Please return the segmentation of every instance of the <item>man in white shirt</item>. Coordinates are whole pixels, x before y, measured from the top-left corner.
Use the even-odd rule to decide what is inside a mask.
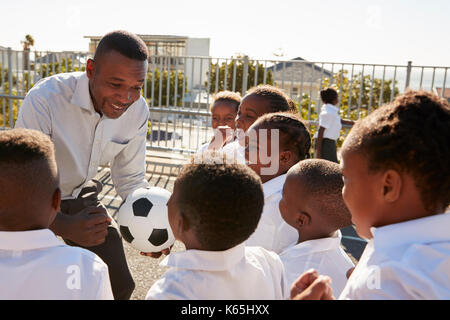
[[[69,246],[60,241],[48,227],[53,221],[58,211],[61,198],[61,192],[58,185],[58,173],[55,160],[53,144],[48,137],[39,131],[26,129],[14,129],[0,133],[0,220],[0,299],[113,299],[107,266],[97,255],[85,249]]]
[[[116,31],[105,35],[99,43],[93,60],[88,59],[86,72],[61,74],[40,80],[29,92],[21,106],[16,126],[39,130],[50,136],[55,145],[56,159],[60,172],[62,198],[61,211],[50,228],[70,244],[82,246],[96,253],[106,262],[109,267],[115,299],[129,299],[134,289],[134,283],[127,265],[120,236],[114,222],[107,214],[106,210],[99,202],[97,196],[101,189],[101,184],[91,179],[97,174],[98,166],[110,163],[112,180],[118,193],[123,200],[135,189],[149,186],[145,178],[145,153],[149,111],[144,98],[140,95],[146,76],[148,52],[145,43],[137,36],[124,31]],[[102,215],[104,219],[97,224],[93,221]]]

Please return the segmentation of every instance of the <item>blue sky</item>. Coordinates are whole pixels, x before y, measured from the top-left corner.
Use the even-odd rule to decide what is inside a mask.
[[[324,0],[307,1],[299,0],[229,0],[225,1],[189,0],[144,1],[134,0],[118,1],[108,0],[79,0],[73,2],[46,0],[37,1],[23,0],[2,2],[0,45],[18,49],[25,34],[29,33],[35,38],[37,50],[88,50],[88,41],[83,35],[101,35],[116,29],[123,29],[142,34],[166,34],[196,37],[209,37],[211,41],[210,52],[212,56],[227,57],[236,53],[245,53],[252,57],[274,59],[273,52],[283,52],[286,59],[299,56],[312,61],[351,62],[390,64],[405,64],[410,60],[416,65],[450,66],[450,0],[427,0],[358,1],[342,0],[338,1]]]

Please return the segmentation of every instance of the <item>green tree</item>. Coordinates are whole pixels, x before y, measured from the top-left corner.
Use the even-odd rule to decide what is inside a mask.
[[[183,84],[186,79],[183,72],[170,71],[166,70],[160,71],[160,69],[156,69],[147,74],[146,84],[147,86],[146,95],[149,105],[158,106],[168,106],[177,106],[181,105],[184,95],[187,91],[187,87],[185,82],[183,93]]]
[[[244,63],[243,59],[235,59],[226,65],[223,61],[219,66],[218,63],[211,63],[210,67],[211,73],[208,72],[209,82],[210,87],[209,92],[213,93],[225,90],[233,90],[233,80],[234,70],[236,67],[236,74],[235,91],[239,91],[243,96],[246,92],[241,92],[243,83]],[[256,84],[259,85],[264,83],[264,65],[255,61],[250,60],[248,64],[247,85],[247,90],[255,85],[255,74],[257,74]],[[266,79],[265,83],[271,85],[273,84],[273,75],[271,70],[266,70]],[[216,89],[216,78],[218,81],[218,85]],[[208,82],[205,82],[205,87],[208,87]],[[226,82],[225,81],[225,72],[227,73]]]

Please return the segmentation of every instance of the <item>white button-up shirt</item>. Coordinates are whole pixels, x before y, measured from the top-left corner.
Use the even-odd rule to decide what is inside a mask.
[[[373,237],[368,243],[364,252],[341,295],[339,299],[450,299],[450,213],[444,213],[377,228],[371,228]]]
[[[285,270],[288,283],[291,284],[304,272],[311,268],[316,269],[319,274],[328,275],[332,280],[331,286],[335,297],[339,295],[345,286],[347,281],[346,272],[354,266],[351,260],[345,252],[340,246],[342,236],[339,230],[331,237],[305,241],[287,249],[280,254]]]
[[[265,201],[262,215],[255,231],[246,242],[246,246],[260,246],[268,250],[274,251],[279,254],[288,247],[295,244],[298,239],[298,231],[285,222],[281,215],[279,208],[279,203],[282,197],[282,191],[284,183],[286,179],[286,174],[283,174],[264,183],[263,182],[264,200]]]
[[[212,251],[190,250],[170,254],[162,261],[160,265],[172,267],[150,288],[145,299],[176,299],[195,300],[199,299],[208,300],[248,300],[253,299],[262,300],[289,299],[289,288],[286,281],[282,264],[277,255],[259,247],[245,247],[243,243],[224,251]]]
[[[325,128],[323,135],[323,138],[327,138],[333,140],[337,140],[340,135],[340,131],[342,127],[341,118],[339,114],[339,109],[331,104],[326,104],[321,107],[321,112],[319,115],[319,127]],[[318,129],[313,137],[317,139],[318,133]]]
[[[41,80],[29,91],[22,104],[15,127],[21,127],[38,130],[50,136],[55,146],[56,159],[60,174],[60,183],[63,199],[76,198],[84,185],[96,175],[99,165],[105,165],[111,162],[111,174],[116,190],[123,199],[132,191],[141,187],[149,187],[148,183],[145,179],[145,158],[147,127],[149,112],[146,102],[142,97],[131,105],[126,112],[117,119],[102,118],[95,110],[89,92],[89,81],[86,74],[81,72],[75,72],[55,75]]]
[[[68,246],[61,241],[48,229],[30,231],[16,232],[0,232],[0,300],[8,299],[29,299],[58,300],[81,299],[85,300],[102,299],[113,299],[107,265],[95,254],[82,248]]]

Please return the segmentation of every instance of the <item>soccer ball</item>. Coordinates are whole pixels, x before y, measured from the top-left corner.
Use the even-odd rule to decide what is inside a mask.
[[[123,239],[142,252],[159,252],[171,246],[175,241],[174,235],[169,225],[167,203],[172,193],[162,188],[156,187],[152,187],[148,189],[141,188],[134,191],[129,195],[119,209],[118,214],[118,223]]]

